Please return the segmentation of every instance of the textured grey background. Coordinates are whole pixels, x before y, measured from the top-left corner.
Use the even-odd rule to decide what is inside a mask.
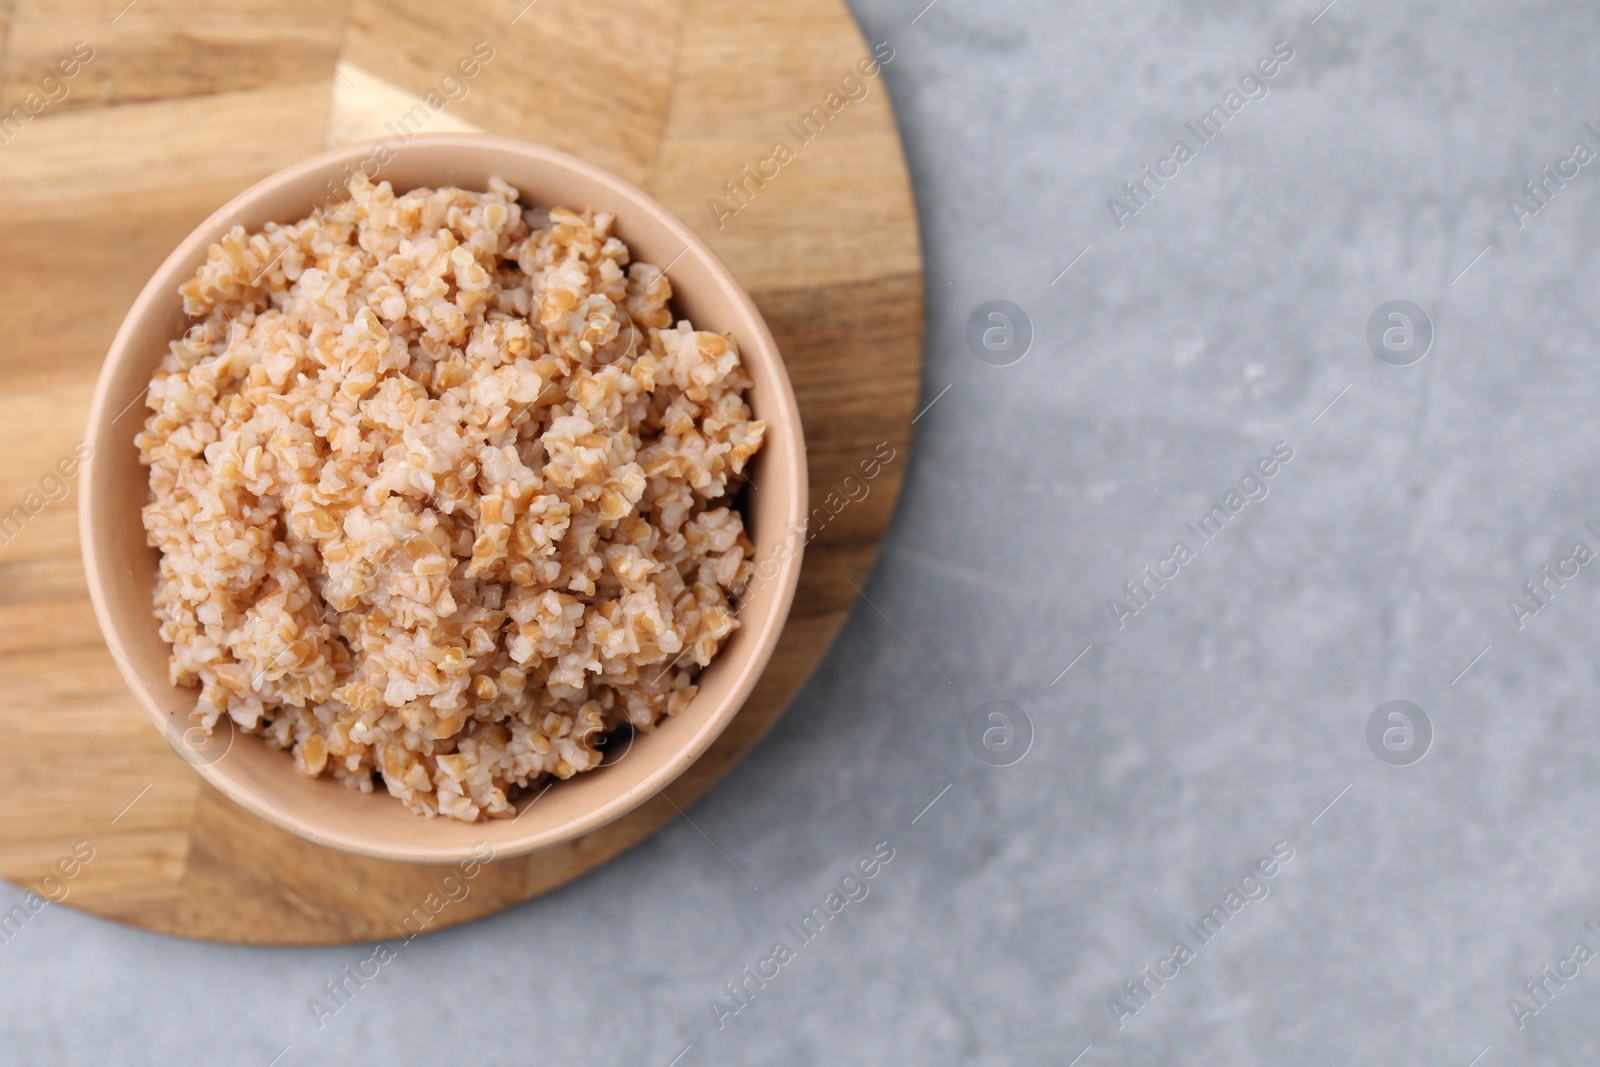
[[[856,2],[867,36],[898,49],[887,71],[917,185],[930,272],[926,402],[902,504],[875,575],[836,648],[773,735],[689,816],[629,855],[565,890],[487,921],[420,939],[319,1031],[306,1000],[369,949],[262,951],[169,941],[52,907],[0,951],[1,1042],[26,1063],[267,1065],[350,1061],[626,1064],[1018,1063],[1097,1064],[1593,1063],[1600,963],[1588,966],[1519,1032],[1505,1001],[1600,921],[1594,631],[1600,574],[1589,566],[1519,632],[1505,602],[1600,518],[1593,430],[1598,163],[1519,231],[1506,200],[1599,120],[1600,9],[1574,2],[1340,0],[1318,17],[1319,3],[936,0]],[[1139,615],[1117,630],[1104,603],[1281,439],[1296,457]],[[1104,204],[1282,38],[1296,58],[1124,228],[1115,228]],[[882,840],[896,856],[855,902],[720,1031],[707,1001]],[[1363,340],[1371,311],[1395,297],[1422,304],[1438,333],[1428,357],[1408,368],[1379,363]],[[1438,734],[1426,759],[1403,769],[1380,763],[1363,736],[1372,709],[1394,697],[1420,703]],[[1037,335],[1027,358],[1002,369],[976,360],[963,339],[969,314],[991,297],[1023,306]],[[1033,723],[1033,747],[1014,767],[985,766],[964,741],[968,713],[992,698],[1016,702]],[[1203,948],[1184,930],[1280,840],[1296,850],[1271,887]],[[1182,937],[1197,957],[1118,1030],[1106,1001]]]

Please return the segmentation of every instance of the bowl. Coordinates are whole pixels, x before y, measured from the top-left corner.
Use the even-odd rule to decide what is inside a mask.
[[[654,796],[686,770],[732,721],[772,654],[793,599],[800,566],[807,484],[804,442],[794,394],[776,344],[749,296],[705,243],[649,195],[600,168],[550,148],[486,135],[418,136],[402,146],[358,145],[325,153],[290,166],[244,191],[209,217],[172,252],[140,293],[112,343],[93,396],[85,439],[94,450],[81,478],[81,536],[88,589],[108,647],[139,704],[179,755],[221,792],[258,817],[320,845],[387,860],[434,864],[524,854],[566,842],[615,820]],[[766,441],[752,462],[744,512],[758,567],[739,613],[740,624],[698,679],[699,691],[687,707],[601,766],[521,797],[516,817],[475,822],[415,815],[382,788],[365,795],[326,777],[311,779],[296,771],[292,757],[221,718],[209,737],[189,718],[199,692],[168,684],[169,646],[161,639],[153,605],[159,554],[146,543],[140,512],[149,499],[148,478],[133,441],[148,413],[141,398],[161,357],[188,325],[177,288],[200,267],[209,246],[236,223],[253,232],[269,221],[292,222],[312,214],[358,165],[399,191],[453,185],[481,191],[495,174],[517,187],[524,203],[614,212],[616,232],[637,259],[670,268],[674,313],[701,329],[733,334],[754,384],[748,399],[755,416],[767,422]]]

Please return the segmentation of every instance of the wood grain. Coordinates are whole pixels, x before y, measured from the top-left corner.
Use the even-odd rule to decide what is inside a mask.
[[[566,883],[646,838],[710,788],[771,726],[836,635],[873,561],[901,484],[920,385],[923,267],[909,182],[883,77],[862,77],[858,63],[872,54],[840,0],[535,0],[471,0],[440,6],[417,0],[135,0],[0,0],[0,110],[12,107],[80,39],[96,48],[63,100],[50,102],[0,147],[0,218],[11,252],[0,264],[0,314],[8,324],[0,423],[7,429],[0,492],[0,726],[13,741],[0,756],[0,792],[14,816],[0,825],[0,875],[97,915],[179,936],[245,943],[322,944],[405,936],[485,916]],[[548,143],[601,164],[648,189],[710,241],[755,297],[785,355],[805,422],[815,525],[794,609],[774,659],[734,724],[679,781],[626,818],[562,847],[472,871],[388,863],[325,850],[259,822],[211,789],[168,749],[126,693],[87,603],[77,549],[75,499],[53,472],[79,439],[92,381],[112,335],[147,275],[192,226],[245,185],[324,146],[386,135],[409,113],[411,129],[476,129]],[[802,140],[789,128],[853,76],[847,99],[816,136]],[[792,152],[774,177],[758,184],[742,178],[781,142]],[[473,78],[445,81],[480,40],[495,50]],[[95,852],[70,880],[46,879],[81,841]],[[893,453],[866,484],[860,464]],[[416,108],[432,91],[449,99],[443,109]],[[20,502],[25,521],[4,526],[4,514]],[[725,182],[744,180],[744,196],[731,200]]]
[[[164,0],[13,0],[10,59],[0,98],[9,108],[81,40],[95,55],[70,82],[70,93],[51,109],[79,110],[313,84],[327,84],[340,50],[346,4],[339,0]]]

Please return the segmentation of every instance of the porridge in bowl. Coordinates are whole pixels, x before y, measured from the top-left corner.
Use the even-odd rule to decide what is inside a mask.
[[[208,731],[222,718],[290,753],[300,771],[371,791],[377,779],[412,812],[470,820],[511,815],[517,793],[549,777],[564,778],[599,766],[601,738],[625,726],[647,732],[693,699],[696,679],[737,626],[736,605],[754,568],[737,494],[766,429],[746,402],[751,383],[733,338],[674,321],[667,275],[630,257],[608,214],[522,206],[516,189],[494,178],[483,192],[441,187],[400,193],[357,174],[348,199],[293,224],[227,232],[181,291],[193,328],[169,347],[151,383],[138,447],[151,484],[143,525],[160,558],[155,604],[174,684],[200,688],[194,719]]]

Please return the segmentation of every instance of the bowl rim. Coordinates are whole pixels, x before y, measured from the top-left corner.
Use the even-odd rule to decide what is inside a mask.
[[[706,282],[720,285],[731,300],[734,313],[749,320],[752,336],[741,343],[746,365],[755,374],[769,374],[780,411],[766,417],[769,430],[790,434],[785,528],[790,531],[803,520],[808,496],[806,445],[798,405],[782,355],[755,301],[708,243],[648,192],[595,164],[548,146],[489,133],[418,134],[396,147],[381,138],[327,150],[292,163],[240,191],[193,228],[152,273],[124,317],[108,349],[92,394],[84,438],[95,443],[113,402],[110,395],[117,369],[129,361],[135,336],[149,316],[161,314],[186,275],[181,266],[220,237],[238,216],[285,186],[324,172],[336,173],[340,165],[359,166],[385,148],[398,154],[424,145],[515,153],[601,188],[615,201],[630,202],[686,246],[680,257],[694,256],[708,275]],[[572,841],[628,814],[670,786],[716,741],[742,708],[771,659],[794,602],[806,538],[790,536],[792,547],[773,582],[778,592],[769,611],[757,619],[741,619],[747,641],[755,641],[720,707],[656,770],[624,792],[563,823],[495,844],[494,859],[525,855]],[[134,620],[114,614],[106,599],[107,572],[115,565],[114,549],[106,552],[95,536],[103,517],[95,504],[99,448],[83,464],[78,491],[80,548],[89,596],[106,644],[127,687],[155,726],[176,750],[168,722],[169,713],[121,649]],[[372,858],[412,863],[442,864],[483,858],[480,845],[453,847],[397,844],[302,825],[226,772],[226,759],[207,764],[185,759],[205,781],[260,819],[313,843]],[[384,162],[372,181],[382,182]],[[144,624],[156,626],[153,612]],[[749,354],[751,340],[759,354]]]

